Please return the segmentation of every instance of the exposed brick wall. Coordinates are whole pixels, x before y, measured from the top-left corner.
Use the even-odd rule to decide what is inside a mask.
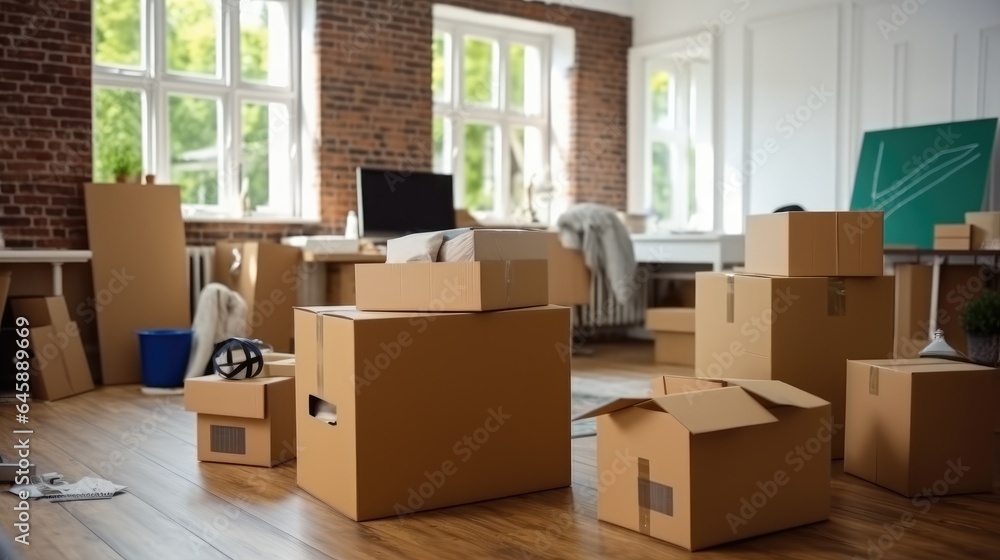
[[[265,240],[277,242],[284,237],[299,235],[310,235],[328,233],[329,228],[321,224],[315,225],[257,223],[205,222],[187,222],[185,226],[187,241],[187,245],[214,245],[216,241],[230,239],[253,240]]]
[[[86,237],[82,185],[91,178],[91,2],[87,0],[54,0],[47,2],[0,1],[0,91],[0,227],[8,247],[86,248]]]

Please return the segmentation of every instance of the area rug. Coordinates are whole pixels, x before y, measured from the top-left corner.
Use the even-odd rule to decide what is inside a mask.
[[[617,398],[625,397],[646,396],[649,391],[649,382],[641,379],[627,378],[605,378],[577,377],[573,376],[572,382],[571,417],[575,417]],[[571,428],[571,437],[576,438],[596,435],[596,419],[591,418],[572,422]]]

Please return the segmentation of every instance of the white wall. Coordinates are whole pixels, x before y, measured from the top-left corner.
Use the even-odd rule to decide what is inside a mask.
[[[691,35],[712,34],[716,43],[716,157],[721,159],[716,184],[728,194],[724,217],[726,231],[741,231],[743,212],[770,212],[780,205],[798,203],[811,210],[846,209],[849,203],[863,131],[955,120],[1000,116],[1000,1],[994,0],[674,0],[633,0],[635,46]]]

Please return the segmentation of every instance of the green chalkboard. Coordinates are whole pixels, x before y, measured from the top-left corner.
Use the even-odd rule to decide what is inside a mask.
[[[885,214],[885,245],[932,248],[934,223],[963,223],[965,212],[982,210],[997,126],[997,118],[886,130],[866,132],[863,139],[851,203],[851,210],[882,210]]]

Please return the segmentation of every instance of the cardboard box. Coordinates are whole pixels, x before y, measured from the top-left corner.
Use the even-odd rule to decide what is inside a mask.
[[[461,242],[450,240],[441,247],[437,260],[444,262],[504,261],[543,260],[548,258],[547,232],[539,231],[504,229],[474,229],[467,235],[463,234]]]
[[[936,250],[960,250],[965,251],[970,250],[972,233],[973,226],[966,224],[937,224],[934,228],[934,241],[933,248]]]
[[[591,273],[586,264],[581,251],[564,248],[560,240],[558,232],[546,232],[548,247],[548,267],[549,303],[559,305],[571,306],[586,305],[590,303]]]
[[[646,328],[654,333],[654,362],[659,363],[691,366],[695,365],[695,310],[691,308],[652,308],[647,310],[646,319]]]
[[[34,297],[12,298],[11,303],[13,313],[17,316],[26,318],[32,327],[49,325],[59,328],[64,327],[71,322],[68,308],[63,296],[51,296],[47,297]]]
[[[248,337],[262,340],[270,344],[278,352],[288,352],[292,351],[293,308],[297,303],[299,285],[302,280],[298,277],[301,249],[268,242],[240,241],[221,241],[216,243],[213,280],[224,284],[239,293],[247,303],[249,328]]]
[[[262,377],[240,380],[227,380],[215,375],[186,379],[184,389],[185,409],[197,413],[197,438],[198,460],[205,461],[270,467],[296,457],[296,426],[294,377]]]
[[[748,216],[746,220],[745,269],[748,273],[795,277],[800,276],[881,276],[883,272],[883,214],[879,212],[786,212],[780,213]]]
[[[190,300],[184,225],[181,215],[180,189],[175,185],[140,185],[124,184],[85,184],[84,189],[88,243],[93,256],[91,262],[103,384],[142,383],[137,331],[145,329],[188,329],[191,325]]]
[[[271,362],[265,361],[263,370],[260,376],[267,377],[294,377],[295,373],[295,358],[290,358]]]
[[[894,320],[895,344],[893,356],[898,359],[916,358],[929,342],[930,297],[932,284],[932,267],[925,265],[897,264],[895,268],[895,313]]]
[[[830,508],[830,404],[821,399],[781,382],[753,380],[709,380],[668,376],[654,382],[654,398],[618,399],[582,417],[597,417],[597,472],[601,474],[597,518],[677,545],[691,551],[828,519]]]
[[[372,311],[487,311],[546,305],[548,300],[547,260],[524,261],[498,261],[365,264],[355,264],[357,310]]]
[[[836,423],[843,424],[846,398],[845,363],[848,359],[891,358],[893,349],[893,277],[853,278],[788,278],[706,272],[697,274],[696,342],[696,371],[699,376],[752,379],[773,379],[783,381],[830,402]],[[832,445],[833,458],[843,457],[843,431],[838,429]]]
[[[992,491],[994,468],[994,410],[996,406],[995,381],[1000,372],[992,368],[937,359],[850,361],[847,365],[847,388],[846,444],[844,471],[909,497],[920,495],[945,495]]]
[[[296,401],[299,450],[297,473],[299,486],[353,520],[367,520],[568,486],[571,481],[570,416],[570,309],[563,307],[549,306],[489,313],[369,313],[343,307],[296,308]],[[333,425],[319,418],[321,402],[336,412]]]
[[[32,362],[31,393],[32,398],[44,401],[53,401],[86,392],[94,389],[93,378],[79,336],[79,331],[75,322],[70,322],[60,327],[50,325],[38,326],[29,328],[28,342],[34,355]]]
[[[973,250],[978,250],[986,248],[1000,248],[1000,212],[967,212],[965,215],[965,223],[974,226],[971,234]]]

